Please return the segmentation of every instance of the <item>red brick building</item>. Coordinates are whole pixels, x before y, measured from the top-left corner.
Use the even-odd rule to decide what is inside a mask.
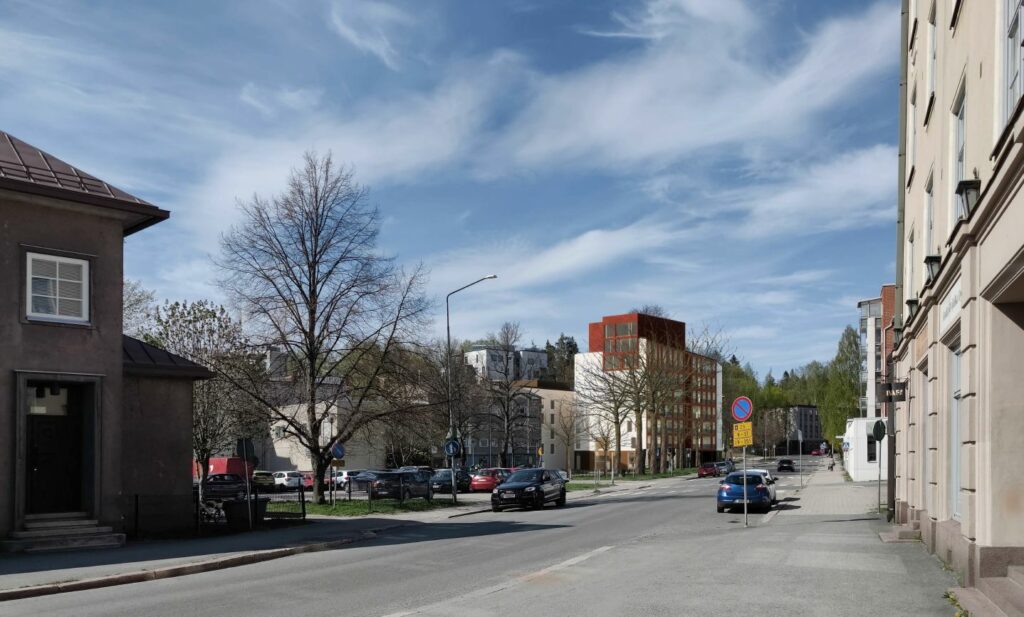
[[[720,434],[720,408],[718,390],[718,364],[715,360],[686,350],[686,323],[665,318],[639,313],[604,316],[601,321],[589,324],[589,348],[590,362],[605,371],[637,371],[639,380],[654,379],[661,382],[662,402],[646,411],[641,432],[630,419],[624,429],[623,450],[629,453],[627,460],[620,463],[635,468],[637,450],[643,450],[647,467],[655,469],[693,465],[703,461],[716,459]]]

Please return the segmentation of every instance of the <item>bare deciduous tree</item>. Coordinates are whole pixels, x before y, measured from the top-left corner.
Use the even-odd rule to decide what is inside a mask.
[[[125,278],[123,282],[123,322],[122,329],[125,334],[138,338],[153,328],[153,316],[155,297],[153,292],[143,287],[140,281]]]
[[[330,154],[322,157],[307,152],[301,167],[292,170],[285,192],[268,199],[258,196],[239,206],[244,220],[222,237],[219,265],[223,272],[222,287],[242,311],[257,343],[281,348],[286,355],[289,379],[278,382],[270,395],[263,394],[256,384],[240,381],[237,385],[255,396],[266,410],[285,425],[285,431],[307,450],[314,473],[314,499],[323,501],[323,480],[333,441],[346,441],[357,431],[382,417],[416,408],[423,403],[403,385],[408,375],[400,361],[402,348],[417,335],[428,305],[420,291],[424,275],[420,267],[406,275],[376,249],[380,224],[378,210],[367,203],[367,190],[355,182],[353,171],[335,165]]]
[[[517,378],[515,363],[515,351],[522,338],[520,325],[516,322],[505,322],[498,332],[489,336],[487,342],[489,348],[488,353],[496,353],[498,357],[493,374],[484,377],[488,388],[501,437],[501,466],[506,467],[511,465],[510,456],[513,452],[515,435],[523,420],[519,412],[525,394],[523,385]]]

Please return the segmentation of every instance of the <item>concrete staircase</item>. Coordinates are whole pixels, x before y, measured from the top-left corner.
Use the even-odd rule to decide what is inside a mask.
[[[123,546],[126,536],[122,533],[114,533],[111,527],[99,525],[98,521],[86,518],[87,514],[83,512],[30,515],[26,516],[24,530],[11,532],[7,540],[0,542],[0,552],[33,552],[56,551],[99,548],[117,548]]]
[[[971,617],[1024,617],[1024,566],[1009,566],[1006,577],[979,578],[974,588],[957,588],[950,590],[957,598],[961,606],[968,611]]]
[[[913,542],[917,542],[921,540],[920,523],[916,520],[906,525],[893,526],[890,530],[879,532],[879,536],[882,541],[886,543]]]

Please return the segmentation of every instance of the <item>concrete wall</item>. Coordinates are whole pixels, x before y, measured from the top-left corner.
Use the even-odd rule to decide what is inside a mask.
[[[102,375],[101,422],[99,476],[98,517],[102,523],[120,526],[121,465],[118,446],[122,443],[121,396],[122,351],[121,347],[122,225],[120,220],[106,216],[97,208],[78,207],[43,198],[25,197],[16,193],[0,191],[0,288],[8,291],[0,296],[0,340],[4,343],[0,358],[0,412],[0,467],[7,471],[0,475],[0,536],[10,532],[14,520],[15,414],[24,412],[15,408],[15,369],[57,373],[86,373]],[[90,261],[90,324],[71,325],[30,322],[25,317],[26,287],[25,254],[27,245],[36,247],[31,252],[44,252],[49,249],[78,253]]]
[[[886,476],[887,467],[885,441],[876,443],[876,460],[868,463],[868,437],[877,418],[856,418],[847,421],[847,428],[844,438],[844,444],[851,444],[848,450],[844,449],[843,459],[845,468],[854,481],[859,482],[877,480],[879,476],[879,465],[881,465],[881,475],[884,480]]]
[[[193,382],[189,379],[170,379],[127,375],[124,379],[123,404],[124,438],[122,450],[123,508],[126,532],[133,533],[137,530],[143,535],[190,532],[194,527],[191,472],[192,451],[191,436],[192,432]],[[138,520],[135,514],[137,496]]]

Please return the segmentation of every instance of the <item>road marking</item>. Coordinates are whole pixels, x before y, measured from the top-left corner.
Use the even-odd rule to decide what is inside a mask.
[[[593,557],[601,554],[613,548],[609,545],[600,547],[596,549],[540,570],[511,579],[495,585],[428,605],[405,611],[388,614],[382,617],[406,617],[418,614],[459,601],[477,599],[512,588],[544,576],[579,564]]]

